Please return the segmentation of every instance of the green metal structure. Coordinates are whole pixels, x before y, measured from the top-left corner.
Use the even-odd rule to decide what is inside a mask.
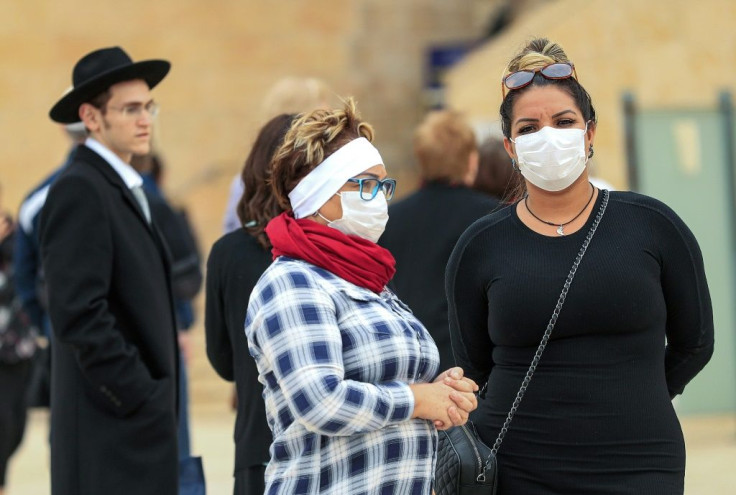
[[[637,109],[631,95],[624,95],[623,105],[626,117],[626,134],[630,184],[631,189],[662,200],[682,218],[694,233],[701,247],[714,311],[715,337],[715,351],[711,362],[687,387],[684,394],[674,402],[679,414],[736,412],[736,205],[734,197],[734,138],[733,114],[730,95],[723,93],[719,105],[711,109]]]

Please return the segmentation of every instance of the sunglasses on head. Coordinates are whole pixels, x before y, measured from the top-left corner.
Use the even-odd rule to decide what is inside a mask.
[[[502,99],[507,95],[505,89],[512,90],[523,88],[531,83],[536,73],[538,72],[547,79],[555,80],[566,79],[574,76],[576,80],[578,79],[573,63],[552,63],[540,68],[531,70],[522,70],[510,73],[503,77],[502,82]]]

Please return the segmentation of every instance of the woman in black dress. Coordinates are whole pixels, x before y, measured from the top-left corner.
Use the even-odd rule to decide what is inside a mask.
[[[212,246],[207,265],[205,323],[207,354],[210,362],[219,375],[226,380],[235,381],[238,401],[234,438],[236,446],[234,495],[261,495],[265,488],[264,478],[265,466],[270,457],[268,450],[271,442],[271,435],[266,418],[261,385],[258,381],[258,371],[249,351],[244,329],[246,311],[250,294],[257,281],[272,261],[271,246],[264,229],[268,221],[283,211],[272,194],[269,180],[271,156],[280,145],[295,116],[282,114],[269,121],[261,130],[245,163],[242,174],[245,191],[237,207],[237,212],[243,227],[222,237]]]
[[[573,281],[547,347],[499,451],[499,494],[682,494],[684,489],[685,450],[682,432],[671,401],[707,363],[713,351],[712,309],[700,250],[692,232],[670,208],[654,199],[630,192],[603,192],[589,184],[586,163],[592,155],[597,120],[590,97],[578,82],[575,70],[560,46],[542,38],[531,41],[507,66],[501,115],[505,147],[524,179],[524,189],[516,196],[519,201],[474,223],[461,237],[447,267],[447,284],[452,342],[456,361],[476,383],[487,383],[487,390],[472,418],[483,441],[493,445],[547,325],[567,275],[606,194],[608,206]]]

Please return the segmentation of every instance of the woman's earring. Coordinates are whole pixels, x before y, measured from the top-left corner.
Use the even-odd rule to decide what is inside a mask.
[[[594,151],[593,146],[591,143],[589,146],[589,150],[588,159],[592,158],[594,154]]]
[[[517,171],[519,170],[517,164],[516,160],[512,158],[511,160],[512,168]]]

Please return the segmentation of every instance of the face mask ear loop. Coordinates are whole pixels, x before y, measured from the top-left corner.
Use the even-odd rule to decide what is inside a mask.
[[[512,168],[513,170],[518,171],[519,169],[518,167],[516,158],[511,158]],[[508,137],[509,141],[514,144],[514,152],[516,156],[515,149],[516,143],[514,139],[510,137]]]
[[[318,210],[313,213],[313,216],[318,216],[325,221],[329,223],[328,224],[333,222],[333,220],[330,220],[325,217],[324,217]],[[338,197],[342,198],[342,196],[340,192],[339,191],[334,194],[338,196]]]
[[[314,215],[318,216],[319,217],[325,221],[329,223],[333,222],[332,221],[327,219],[327,218],[322,215],[318,210]]]

